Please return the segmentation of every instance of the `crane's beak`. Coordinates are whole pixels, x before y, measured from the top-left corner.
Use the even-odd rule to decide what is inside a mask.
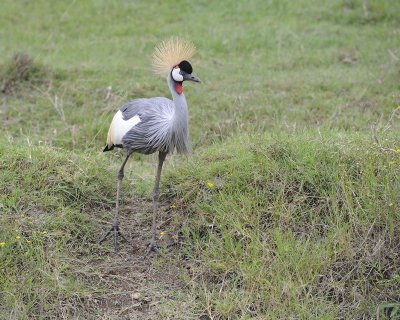
[[[191,75],[191,78],[189,80],[194,82],[201,83],[201,81],[197,76],[193,75]]]
[[[183,77],[183,80],[191,81],[199,83],[201,83],[200,79],[196,76],[192,74],[187,73],[181,70],[181,73]]]

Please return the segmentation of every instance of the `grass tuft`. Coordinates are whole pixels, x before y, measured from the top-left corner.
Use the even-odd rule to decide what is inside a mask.
[[[48,84],[52,75],[50,71],[47,67],[36,62],[26,53],[16,53],[8,62],[0,66],[0,91],[4,94],[9,94],[16,93],[20,89],[25,88],[30,89],[44,84]]]

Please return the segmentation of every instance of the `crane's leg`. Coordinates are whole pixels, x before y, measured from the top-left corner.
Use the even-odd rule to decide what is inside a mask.
[[[159,186],[161,173],[163,164],[167,154],[166,152],[159,152],[159,156],[158,157],[159,159],[158,164],[153,192],[153,215],[152,219],[151,238],[150,243],[147,248],[146,253],[147,254],[148,254],[152,251],[157,252],[158,248],[156,242],[156,221],[158,208],[159,196]]]
[[[118,236],[122,236],[120,237],[124,239],[123,240],[127,241],[126,239],[120,231],[119,228],[119,199],[121,187],[122,180],[124,176],[124,168],[129,158],[132,153],[133,152],[129,150],[125,159],[118,173],[117,189],[116,202],[115,212],[113,224],[110,230],[104,235],[100,241],[100,244],[107,239],[107,238],[112,232],[113,238],[114,249],[117,253],[118,249]]]

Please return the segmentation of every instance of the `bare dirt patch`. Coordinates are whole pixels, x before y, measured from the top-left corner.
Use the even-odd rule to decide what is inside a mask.
[[[82,275],[89,291],[82,303],[82,314],[86,317],[98,319],[154,319],[167,318],[176,319],[180,318],[174,309],[180,305],[184,309],[189,299],[182,299],[182,296],[188,295],[180,277],[180,269],[171,264],[165,262],[176,253],[169,237],[162,237],[158,243],[161,248],[161,253],[146,256],[144,252],[147,246],[150,236],[151,217],[152,211],[151,201],[145,200],[135,200],[121,208],[120,226],[129,243],[120,242],[120,249],[118,253],[114,253],[111,240],[104,242],[102,246],[98,246],[92,256],[78,262],[82,269]],[[158,224],[162,229],[169,220],[167,213],[169,205],[165,203],[160,209]],[[99,231],[99,237],[108,228],[112,221],[113,211],[110,211],[110,221],[102,221]]]

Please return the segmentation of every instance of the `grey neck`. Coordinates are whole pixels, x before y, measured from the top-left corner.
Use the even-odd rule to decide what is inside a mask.
[[[175,83],[170,74],[167,79],[167,82],[171,92],[174,104],[174,113],[173,120],[172,129],[174,144],[176,148],[179,153],[189,153],[188,123],[188,109],[186,100],[184,94],[177,94],[175,87]]]
[[[185,126],[186,126],[187,129],[188,113],[188,109],[186,100],[184,94],[178,94],[176,91],[175,86],[175,82],[172,78],[171,75],[168,75],[167,82],[170,89],[175,107],[174,118],[174,125],[178,126],[174,129],[179,129],[179,126]]]

